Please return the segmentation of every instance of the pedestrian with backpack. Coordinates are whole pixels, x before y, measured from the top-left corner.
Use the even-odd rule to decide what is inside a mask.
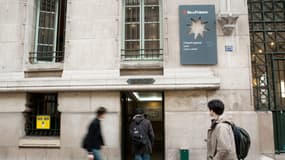
[[[152,148],[154,141],[155,136],[154,133],[151,122],[147,119],[145,117],[144,112],[142,109],[138,108],[135,110],[135,114],[133,118],[129,128],[129,132],[131,140],[132,145],[132,149],[134,156],[134,160],[148,160],[152,159],[150,157],[152,152]]]
[[[105,115],[107,111],[104,107],[99,107],[99,108],[96,113],[97,114],[96,118],[92,121],[90,125],[89,124],[88,132],[84,138],[82,143],[82,147],[88,152],[88,156],[89,160],[103,160],[101,153],[101,146],[105,145],[104,144],[104,142],[101,130],[101,120],[104,119]]]
[[[211,100],[208,104],[209,113],[212,119],[212,123],[210,129],[208,130],[207,145],[207,160],[237,160],[234,135],[231,125],[227,123],[222,123],[225,122],[229,122],[231,121],[225,119],[222,115],[224,112],[224,105],[222,101],[218,100]]]

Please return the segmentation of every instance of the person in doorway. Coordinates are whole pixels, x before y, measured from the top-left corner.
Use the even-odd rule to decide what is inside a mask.
[[[95,119],[93,120],[89,126],[87,135],[86,136],[83,143],[83,148],[85,148],[88,152],[88,154],[89,160],[103,160],[100,150],[101,150],[101,146],[105,145],[104,144],[104,142],[101,130],[101,126],[100,121],[104,118],[107,111],[104,107],[99,107],[96,113],[97,115]]]
[[[222,122],[229,122],[231,121],[227,120],[222,116],[224,112],[224,105],[222,101],[218,100],[211,100],[208,104],[209,113],[212,119],[212,123],[210,129],[208,130],[207,145],[207,160],[237,160],[235,145],[234,135],[230,124]]]
[[[131,141],[132,145],[132,149],[134,156],[134,160],[148,160],[152,159],[150,157],[152,152],[152,148],[154,141],[155,136],[151,122],[147,119],[145,118],[143,109],[138,108],[135,110],[135,114],[130,125],[129,131],[130,133]]]

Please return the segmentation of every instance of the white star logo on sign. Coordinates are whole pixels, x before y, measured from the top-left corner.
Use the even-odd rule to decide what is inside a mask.
[[[191,19],[192,24],[190,25],[191,24],[186,25],[189,26],[189,31],[188,33],[189,35],[194,34],[194,39],[197,39],[199,35],[203,38],[204,36],[204,32],[208,31],[210,30],[206,28],[206,24],[209,22],[202,22],[201,17],[199,17],[198,20],[196,20],[192,18]]]

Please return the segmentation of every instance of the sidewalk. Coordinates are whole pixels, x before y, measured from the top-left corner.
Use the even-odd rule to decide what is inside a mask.
[[[272,155],[265,155],[261,156],[260,160],[285,160],[285,154],[276,154]]]
[[[285,154],[278,154],[280,155],[275,155],[275,159],[278,160],[285,160]]]

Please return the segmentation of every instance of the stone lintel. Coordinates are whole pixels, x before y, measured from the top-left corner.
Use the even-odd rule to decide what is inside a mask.
[[[19,147],[28,148],[38,147],[47,148],[59,148],[60,146],[60,141],[59,137],[39,137],[28,136],[21,138],[19,141]]]

